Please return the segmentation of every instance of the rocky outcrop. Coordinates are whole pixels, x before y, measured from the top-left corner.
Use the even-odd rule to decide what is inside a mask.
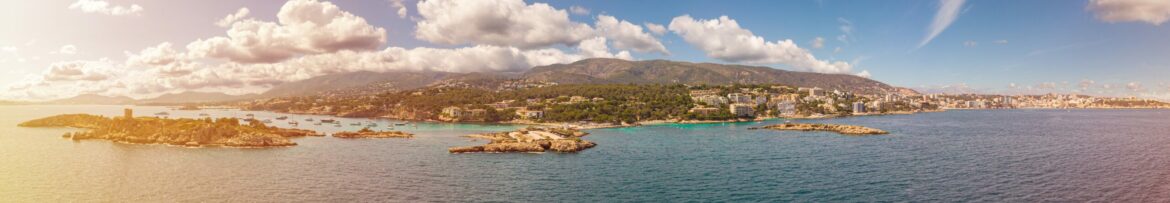
[[[356,132],[340,132],[332,134],[333,137],[340,138],[412,138],[414,134],[398,131],[373,131],[367,128],[363,128],[363,129]]]
[[[448,149],[450,153],[475,153],[479,152],[486,153],[526,153],[552,151],[562,153],[571,153],[580,151],[597,146],[593,142],[582,140],[579,138],[588,134],[578,130],[559,128],[530,128],[515,131],[484,134],[470,135],[467,137],[488,139],[491,140],[488,144],[482,146],[460,147],[453,147]]]
[[[87,131],[72,133],[67,133],[61,137],[73,140],[81,140],[100,139],[123,143],[144,144],[162,144],[193,147],[206,146],[251,147],[269,147],[292,146],[297,144],[289,139],[293,137],[316,136],[324,136],[314,131],[295,129],[285,129],[266,126],[262,123],[255,121],[242,125],[239,120],[231,118],[213,119],[178,119],[140,118],[108,118],[99,116],[80,114],[56,116],[28,121],[20,124],[21,127],[70,127],[87,129]]]
[[[786,123],[782,124],[770,125],[762,127],[763,129],[784,130],[807,131],[828,131],[848,135],[873,135],[888,134],[888,132],[883,130],[861,126],[834,124],[820,124],[798,123]],[[759,129],[757,128],[748,128],[751,129]]]

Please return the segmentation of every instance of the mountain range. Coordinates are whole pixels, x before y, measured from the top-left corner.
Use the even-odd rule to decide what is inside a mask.
[[[746,84],[779,84],[802,87],[817,87],[866,94],[876,94],[894,92],[906,94],[918,94],[913,90],[891,86],[881,82],[849,74],[830,74],[781,70],[770,67],[670,61],[664,60],[634,61],[596,58],[583,60],[567,64],[558,64],[535,67],[522,73],[455,73],[431,71],[387,72],[356,72],[327,75],[278,85],[261,94],[241,95],[230,95],[222,93],[190,92],[162,95],[156,98],[137,100],[127,97],[115,97],[87,94],[75,97],[47,102],[53,104],[154,104],[159,105],[189,103],[227,102],[254,99],[313,95],[326,93],[341,94],[407,90],[445,84],[461,84],[471,87],[495,87],[507,81],[521,81],[569,84],[705,84],[715,85],[739,83]]]

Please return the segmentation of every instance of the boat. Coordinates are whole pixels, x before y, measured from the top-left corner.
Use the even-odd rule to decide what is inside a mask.
[[[272,120],[266,119],[262,121],[264,122],[262,123],[272,123]]]
[[[408,124],[406,123],[396,123],[393,125],[398,126],[404,126]]]
[[[204,117],[206,117],[210,115],[206,113],[205,113],[200,113],[199,116]]]
[[[166,116],[170,114],[166,112],[157,112],[159,113],[155,113],[154,115],[161,116]]]
[[[370,122],[372,123],[367,124],[367,127],[376,127],[379,125],[376,123]]]
[[[342,127],[342,125],[340,124],[335,124],[334,127]]]
[[[298,125],[300,124],[296,121],[291,121],[289,122],[288,123],[288,124],[292,125],[296,126],[294,125]]]
[[[281,116],[276,118],[278,120],[285,120],[289,118],[286,116]]]
[[[307,118],[307,119],[304,120],[310,122],[314,121],[315,120],[311,118]]]
[[[354,126],[359,126],[362,124],[360,123],[352,123],[349,125]]]
[[[247,117],[254,117],[254,114],[246,114]]]
[[[256,119],[250,118],[244,118],[246,119],[242,119],[242,121],[249,122],[251,122],[255,120]]]
[[[336,121],[332,119],[321,119],[320,121],[323,123],[333,123]]]
[[[322,123],[314,123],[314,125],[322,125]]]

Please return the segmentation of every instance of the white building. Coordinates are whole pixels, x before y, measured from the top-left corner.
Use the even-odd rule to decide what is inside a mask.
[[[733,104],[729,107],[730,112],[734,115],[738,117],[753,117],[755,114],[754,110],[752,106],[748,104]]]

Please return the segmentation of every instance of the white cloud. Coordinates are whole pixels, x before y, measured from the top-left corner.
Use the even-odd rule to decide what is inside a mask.
[[[920,42],[917,48],[921,48],[927,44],[940,34],[952,24],[959,17],[960,9],[965,2],[965,0],[940,0],[939,8],[932,22],[928,28],[926,37]]]
[[[1130,82],[1126,84],[1126,88],[1132,91],[1138,91],[1142,90],[1142,85],[1138,82]]]
[[[1002,40],[997,40],[993,41],[993,43],[998,44],[1008,44],[1008,40],[1006,40],[1000,39]]]
[[[810,42],[810,45],[812,48],[819,49],[824,47],[824,43],[825,39],[822,37],[815,37],[814,40]]]
[[[576,46],[583,41],[597,37],[605,37],[613,48],[627,49],[639,52],[655,52],[665,54],[670,54],[658,39],[643,30],[641,26],[607,15],[598,15],[594,26],[570,20],[569,11],[558,9],[543,3],[528,4],[520,0],[484,0],[476,1],[433,0],[421,2],[417,5],[421,18],[416,25],[415,37],[428,42],[452,45],[488,45],[534,49],[547,48],[555,45]]]
[[[616,54],[610,53],[607,45],[606,44],[607,39],[603,37],[595,37],[595,38],[587,40],[581,42],[578,48],[583,56],[587,58],[616,58],[628,60],[634,60],[628,51],[622,51]]]
[[[215,23],[215,25],[219,26],[220,27],[228,27],[232,25],[233,23],[242,19],[247,16],[250,12],[249,8],[243,7],[239,9],[234,13],[227,16],[226,16]]]
[[[970,40],[968,40],[961,43],[966,47],[976,47],[978,44],[978,42]]]
[[[112,62],[106,59],[95,61],[77,61],[57,62],[50,64],[49,68],[44,75],[44,81],[101,81],[113,77],[115,69],[111,68],[113,67]]]
[[[391,6],[393,8],[396,10],[396,14],[401,18],[406,18],[407,16],[407,11],[408,11],[404,3],[405,0],[390,0]]]
[[[99,0],[79,0],[71,4],[68,8],[72,10],[78,10],[87,13],[97,13],[117,16],[128,15],[139,15],[143,11],[142,7],[136,4],[132,4],[129,6],[115,6],[105,1]]]
[[[590,15],[591,11],[588,9],[583,7],[577,6],[570,6],[569,10],[572,14],[579,15]]]
[[[13,46],[3,46],[5,47],[0,47],[0,51],[7,52],[17,52],[19,49],[17,47]]]
[[[852,34],[853,36],[854,28],[853,23],[845,18],[840,17],[836,20],[840,23],[839,29],[843,34],[839,35],[836,39],[841,42],[847,44],[848,44],[853,41]]]
[[[1097,19],[1107,22],[1115,23],[1118,22],[1145,22],[1156,26],[1160,25],[1170,19],[1170,1],[1162,0],[1090,0],[1085,10],[1093,11]]]
[[[800,70],[805,70],[824,73],[849,73],[852,67],[849,63],[838,61],[833,62],[818,60],[807,50],[799,47],[790,39],[779,41],[770,42],[761,37],[755,35],[749,30],[741,28],[736,21],[725,16],[709,20],[696,20],[688,15],[675,17],[669,25],[669,29],[689,43],[706,52],[707,56],[729,62],[759,64],[784,64]]]
[[[313,0],[294,0],[286,3],[277,14],[278,23],[257,21],[252,19],[243,20],[232,23],[226,37],[215,37],[190,43],[186,46],[194,55],[225,59],[235,62],[246,63],[269,63],[278,62],[302,54],[311,54],[328,53],[343,50],[375,50],[386,43],[386,33],[384,29],[370,25],[362,18],[341,10],[332,3]]]
[[[640,52],[656,52],[664,54],[669,54],[663,44],[650,34],[643,31],[642,27],[623,20],[619,20],[615,17],[604,15],[598,15],[596,25],[596,29],[602,37],[604,36],[613,40],[613,46],[618,49],[628,49]]]
[[[76,46],[69,44],[71,45],[65,45],[58,49],[60,50],[53,52],[59,54],[72,55],[77,53],[77,49]]]
[[[571,21],[566,11],[557,9],[543,3],[527,4],[520,0],[480,0],[474,1],[433,0],[419,2],[417,8],[422,19],[417,22],[416,38],[433,43],[456,45],[461,44],[477,44],[531,48],[547,47],[558,44],[573,45],[594,36],[594,31],[589,25]]]
[[[864,70],[860,72],[855,74],[857,76],[865,78],[871,78],[871,76],[872,76],[868,70]]]
[[[665,26],[658,24],[652,23],[646,22],[648,23],[644,23],[648,30],[655,35],[659,35],[660,36],[665,34],[667,30]]]

